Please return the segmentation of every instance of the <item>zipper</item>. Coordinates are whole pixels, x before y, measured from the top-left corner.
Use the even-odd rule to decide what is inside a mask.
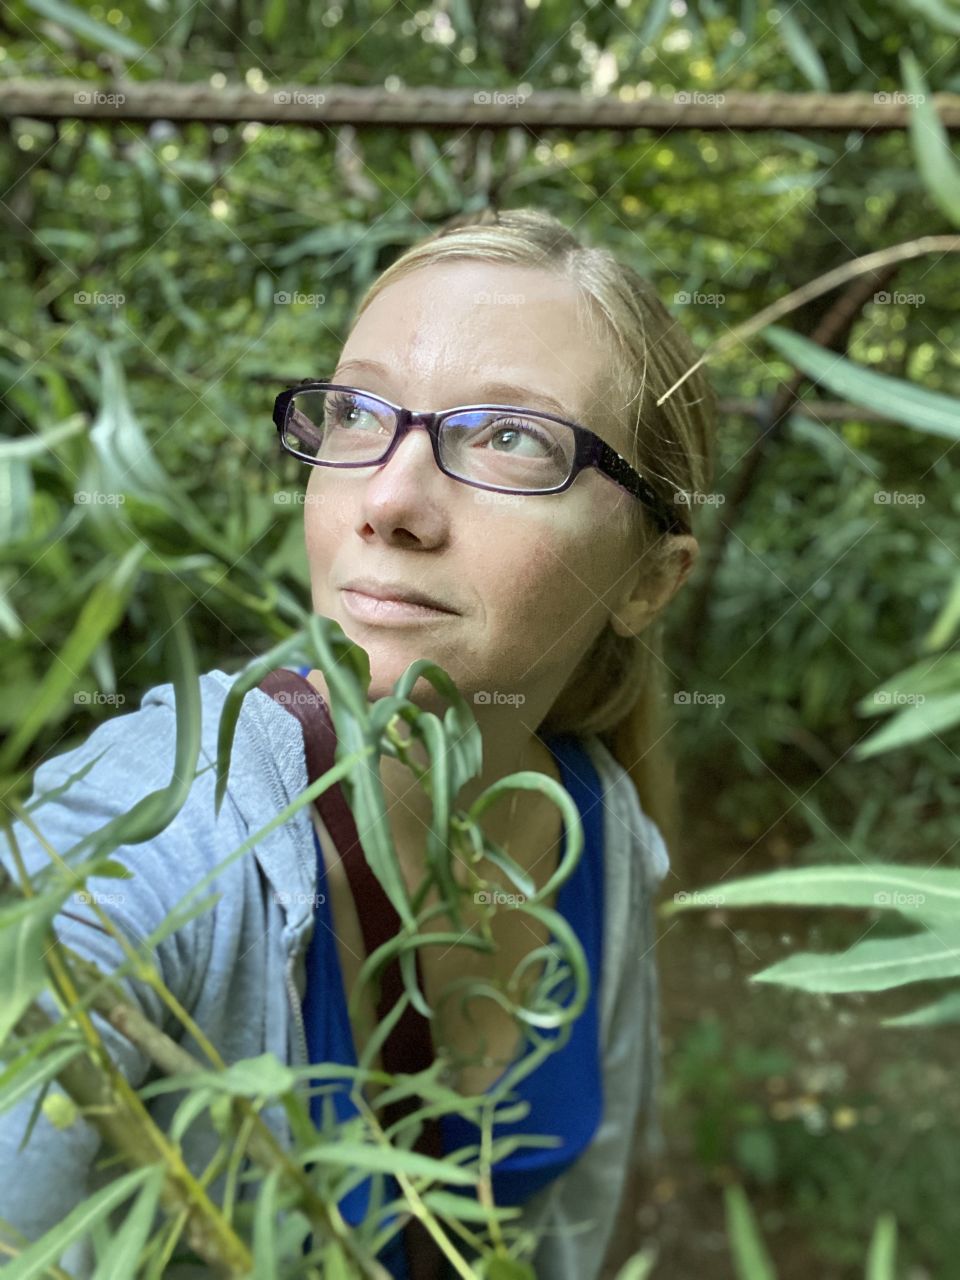
[[[286,984],[290,1004],[297,1044],[300,1054],[300,1062],[296,1065],[306,1065],[309,1061],[309,1057],[304,1023],[301,1005],[293,974],[296,957],[292,955],[288,957],[285,974]]]

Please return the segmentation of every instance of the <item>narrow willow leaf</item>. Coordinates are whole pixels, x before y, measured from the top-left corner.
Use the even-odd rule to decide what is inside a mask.
[[[136,41],[122,34],[112,27],[97,21],[81,8],[60,0],[27,0],[28,6],[36,13],[73,32],[83,40],[112,51],[126,58],[140,59],[147,56],[148,51]]]
[[[880,1025],[892,1027],[931,1026],[960,1023],[960,992],[953,992],[932,1003],[914,1011],[894,1017],[883,1019]]]
[[[0,1075],[0,1113],[15,1105],[36,1088],[50,1081],[74,1058],[85,1051],[83,1043],[72,1043],[38,1060],[31,1061],[28,1066],[15,1061]]]
[[[892,1214],[884,1213],[877,1220],[869,1248],[865,1280],[896,1280],[897,1273],[896,1264],[896,1255],[897,1227],[896,1220]]]
[[[409,1151],[356,1143],[336,1142],[338,1143],[309,1148],[299,1154],[302,1162],[311,1162],[391,1173],[401,1172],[413,1176],[429,1177],[441,1183],[452,1183],[456,1185],[476,1186],[477,1176],[448,1162]]]
[[[495,1206],[488,1210],[475,1199],[453,1192],[438,1190],[431,1190],[424,1193],[421,1198],[426,1206],[439,1216],[456,1220],[473,1222],[506,1221],[521,1216],[522,1212],[521,1207],[511,1206]]]
[[[617,1273],[615,1280],[648,1280],[656,1260],[656,1252],[648,1248],[632,1256]]]
[[[152,1228],[160,1194],[164,1183],[165,1171],[162,1166],[152,1166],[148,1171],[151,1175],[141,1188],[135,1204],[126,1213],[122,1224],[99,1259],[92,1280],[115,1280],[119,1277],[137,1276],[140,1257]]]
[[[951,149],[947,132],[939,118],[928,87],[915,56],[910,50],[901,50],[900,57],[906,91],[913,99],[910,120],[910,133],[912,146],[921,178],[934,201],[949,220],[955,225],[960,226],[960,166]]]
[[[278,1280],[277,1258],[278,1254],[276,1225],[278,1216],[277,1200],[280,1171],[273,1168],[264,1179],[257,1200],[253,1225],[253,1274],[259,1280]]]
[[[691,909],[772,905],[810,906],[836,906],[897,911],[908,917],[960,919],[960,868],[924,868],[901,864],[866,864],[808,867],[765,873],[731,881],[723,881],[696,891],[676,894],[673,902],[663,904],[658,911],[665,916]]]
[[[869,939],[856,944],[844,952],[823,954],[799,953],[751,976],[751,981],[773,983],[812,992],[843,993],[883,990],[915,982],[960,977],[960,928],[954,925],[895,938]]]
[[[82,1238],[146,1181],[156,1177],[156,1166],[149,1166],[129,1173],[112,1182],[76,1207],[53,1229],[25,1249],[17,1258],[5,1263],[3,1280],[30,1280],[44,1275],[51,1264],[56,1262],[68,1245]]]
[[[725,1209],[727,1226],[736,1280],[776,1280],[776,1273],[771,1259],[758,1230],[755,1218],[743,1188],[736,1184],[725,1187]]]
[[[791,8],[785,8],[780,11],[779,27],[783,38],[785,47],[791,59],[816,91],[823,93],[829,92],[830,86],[826,68],[816,47]]]
[[[899,699],[907,695],[934,697],[960,692],[960,651],[940,654],[933,654],[889,678],[859,701],[855,707],[861,715],[869,716],[887,713],[897,708]]]
[[[901,379],[870,370],[778,325],[769,325],[759,331],[790,363],[836,395],[904,423],[914,429],[954,440],[960,439],[960,402],[954,397],[922,388]]]
[[[901,711],[879,730],[857,744],[852,753],[855,759],[861,760],[873,757],[881,753],[938,735],[951,729],[960,722],[960,692],[951,695],[930,697]]]
[[[49,935],[53,919],[60,905],[59,895],[49,894],[30,899],[24,912],[15,923],[6,923],[0,930],[0,971],[3,975],[3,982],[0,988],[0,1044],[5,1040],[30,1004],[45,989],[47,978],[44,958],[49,947]]]
[[[49,723],[62,708],[63,700],[87,665],[93,652],[121,620],[145,549],[139,545],[131,548],[117,565],[94,588],[84,605],[56,661],[50,663],[47,672],[23,717],[0,751],[0,772],[11,767],[33,741],[40,729]]]

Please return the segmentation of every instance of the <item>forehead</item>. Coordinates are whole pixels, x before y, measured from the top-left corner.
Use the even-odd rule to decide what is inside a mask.
[[[342,350],[337,368],[346,367],[353,361],[375,361],[385,369],[377,389],[410,406],[441,408],[490,398],[477,392],[490,384],[510,384],[540,392],[543,406],[596,429],[598,395],[605,386],[610,351],[589,321],[589,302],[573,282],[545,270],[502,263],[455,260],[422,266],[384,287],[358,318]],[[355,365],[354,375],[374,376],[366,365]]]

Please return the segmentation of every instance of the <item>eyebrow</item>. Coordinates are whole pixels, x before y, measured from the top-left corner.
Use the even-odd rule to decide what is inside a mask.
[[[512,403],[519,407],[545,407],[559,416],[569,420],[575,418],[568,409],[548,394],[519,385],[501,381],[492,381],[484,384],[478,388],[476,394],[479,398],[475,403],[495,402],[499,399]],[[368,369],[375,374],[390,379],[391,369],[377,361],[359,358],[346,361],[338,367],[331,380],[336,380],[340,370],[354,367]]]

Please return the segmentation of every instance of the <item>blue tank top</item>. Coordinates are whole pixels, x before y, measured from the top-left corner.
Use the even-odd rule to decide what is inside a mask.
[[[542,737],[558,764],[563,784],[576,802],[584,830],[584,848],[575,870],[556,895],[556,909],[574,930],[584,949],[590,972],[590,994],[581,1015],[575,1020],[563,1049],[550,1054],[515,1087],[510,1102],[521,1099],[531,1104],[529,1113],[520,1120],[493,1124],[493,1139],[527,1133],[561,1137],[562,1146],[517,1148],[492,1166],[493,1196],[497,1205],[519,1205],[566,1170],[589,1144],[602,1118],[603,1104],[598,998],[603,942],[603,810],[601,785],[592,761],[578,738],[567,734]],[[325,865],[319,841],[314,832],[318,871],[316,923],[306,957],[306,991],[302,1003],[310,1061],[358,1065],[326,885]],[[311,1095],[312,1121],[320,1128],[325,1097],[341,1122],[357,1115],[346,1081],[331,1087],[328,1079],[324,1092]],[[439,1117],[444,1154],[480,1141],[480,1126],[456,1113]],[[352,1226],[367,1217],[373,1179],[366,1178],[340,1199],[339,1210]],[[409,1280],[401,1231],[396,1233],[377,1257],[396,1280]],[[399,1198],[400,1190],[392,1176],[385,1180],[385,1199]],[[566,991],[554,993],[566,1005],[572,998],[572,982]],[[556,1034],[540,1029],[540,1036]],[[525,1039],[521,1050],[530,1052]]]

